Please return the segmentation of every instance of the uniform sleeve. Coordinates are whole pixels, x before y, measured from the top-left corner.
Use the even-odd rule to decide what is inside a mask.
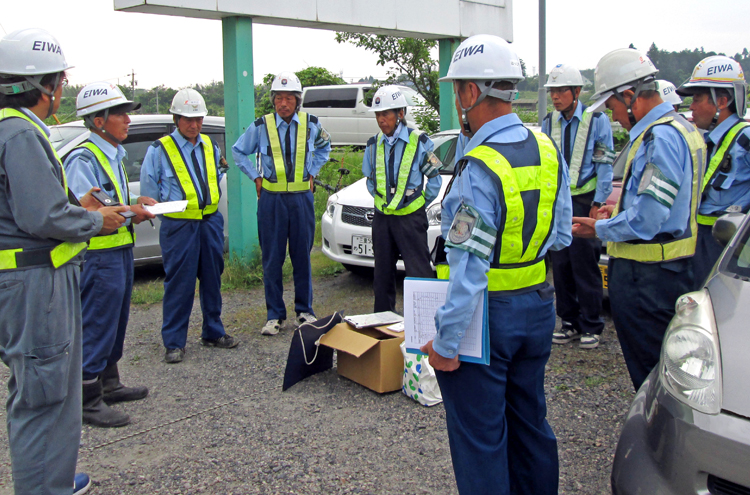
[[[438,195],[440,191],[442,183],[442,178],[439,173],[432,178],[428,178],[425,189],[425,197],[426,205],[429,205]],[[428,138],[423,146],[423,162],[427,160],[427,153],[434,151],[434,144],[431,139]]]
[[[321,168],[329,159],[331,148],[330,137],[328,134],[319,122],[310,122],[311,130],[311,136],[315,136],[312,156],[312,160],[308,169],[308,173],[313,176],[317,176],[319,173]]]
[[[650,240],[660,232],[665,222],[669,219],[674,201],[680,187],[692,187],[684,181],[691,181],[691,175],[685,173],[685,164],[690,163],[687,154],[687,146],[678,131],[665,125],[652,127],[650,138],[642,143],[643,153],[639,151],[634,160],[644,164],[638,175],[632,174],[627,183],[623,185],[623,194],[634,194],[635,196],[627,208],[614,217],[607,220],[596,221],[597,236],[603,240],[614,242],[619,242],[639,239]]]
[[[435,318],[437,333],[433,341],[433,348],[443,357],[452,358],[457,355],[460,342],[487,285],[487,276],[490,266],[490,262],[464,249],[450,248],[448,252],[448,260],[450,267],[450,275],[445,304],[437,310]],[[463,198],[463,203],[476,209],[484,222],[497,230],[501,213],[501,209],[494,186],[486,187],[492,181],[485,172],[469,164],[454,184],[449,198],[444,201],[444,205],[448,211],[443,213],[442,234],[447,239],[451,222],[460,204],[459,196]]]
[[[222,170],[220,162],[221,154],[221,150],[218,145],[214,144],[214,151],[215,161],[217,176],[217,181],[220,183],[225,174]]]
[[[232,155],[235,163],[240,169],[244,173],[252,180],[261,177],[256,167],[249,157],[259,151],[259,137],[262,126],[254,124],[249,126],[232,147]]]
[[[85,195],[92,187],[103,187],[97,178],[94,171],[96,164],[92,162],[89,155],[82,149],[78,149],[71,152],[65,162],[65,170],[69,188],[78,199]]]
[[[367,189],[371,196],[375,197],[375,184],[374,180],[375,170],[375,165],[371,163],[372,147],[374,145],[368,145],[365,149],[363,157],[362,168],[362,174],[366,179],[366,183]]]
[[[558,159],[560,163],[560,173],[561,175],[560,186],[555,207],[555,220],[548,244],[544,249],[558,251],[570,245],[572,241],[572,199],[570,189],[570,182],[567,165],[558,151]]]
[[[595,125],[595,139],[592,162],[596,170],[597,178],[596,193],[595,191],[594,202],[605,203],[612,191],[612,182],[613,174],[612,165],[615,156],[612,131],[607,115],[602,113],[596,118]]]
[[[152,145],[148,149],[144,158],[140,173],[140,192],[142,196],[150,197],[158,201],[164,201],[168,198],[162,197],[160,192],[161,172],[161,149]]]
[[[100,231],[103,223],[103,216],[97,212],[90,212],[78,206],[71,205],[68,201],[67,194],[60,182],[61,171],[57,172],[56,158],[41,137],[34,130],[25,130],[14,136],[6,143],[4,160],[9,188],[8,200],[15,222],[21,230],[38,237],[69,242],[83,242],[88,240]]]

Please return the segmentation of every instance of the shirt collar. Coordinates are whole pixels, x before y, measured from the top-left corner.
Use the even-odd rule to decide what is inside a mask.
[[[287,125],[287,123],[280,117],[278,113],[275,113],[275,117],[277,128],[277,129],[281,127],[283,123],[283,125]],[[296,111],[293,115],[291,120],[295,122],[299,125],[300,121],[297,113]]]
[[[177,128],[176,128],[171,135],[175,140],[179,147],[180,148],[185,148],[189,146],[189,149],[193,150],[192,149],[199,146],[199,145],[203,144],[202,136],[199,135],[195,146],[190,142],[184,138]]]
[[[740,119],[737,115],[733,113],[723,121],[719,124],[711,132],[707,134],[708,138],[715,144],[718,144],[722,138]]]
[[[26,115],[42,129],[49,138],[50,135],[50,130],[32,111],[27,108],[20,108],[21,111]]]
[[[641,120],[637,122],[635,126],[631,129],[629,134],[631,143],[646,130],[646,128],[662,117],[671,112],[674,112],[674,108],[670,102],[663,102],[650,110]]]
[[[89,139],[111,160],[118,162],[128,154],[122,145],[114,146],[96,133],[92,132]]]
[[[402,122],[399,122],[398,126],[394,131],[393,139],[393,143],[389,142],[388,137],[383,133],[379,143],[381,144],[385,141],[389,143],[389,145],[393,145],[395,143],[395,139],[400,139],[408,144],[409,140],[409,136],[408,127],[404,126]]]
[[[522,122],[516,113],[510,113],[492,120],[484,124],[474,135],[469,141],[463,152],[465,156],[468,152],[485,142],[489,137],[497,132],[513,126],[519,125],[523,126]]]

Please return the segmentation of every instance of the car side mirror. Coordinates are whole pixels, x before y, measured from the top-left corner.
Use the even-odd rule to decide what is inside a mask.
[[[728,213],[718,218],[712,229],[712,236],[724,247],[728,244],[739,228],[745,218],[745,213]]]

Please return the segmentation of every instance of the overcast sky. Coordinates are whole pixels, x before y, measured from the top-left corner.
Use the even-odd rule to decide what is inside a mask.
[[[8,33],[20,28],[37,27],[47,29],[57,37],[69,62],[77,67],[70,72],[71,84],[81,84],[101,80],[130,84],[128,74],[134,69],[139,88],[149,88],[161,84],[175,88],[223,79],[221,21],[216,21],[114,11],[112,0],[36,0],[14,1],[4,0],[0,15],[0,33]],[[645,52],[654,41],[660,49],[675,50],[700,48],[733,55],[749,45],[748,26],[750,18],[750,0],[683,0],[679,2],[632,0],[628,2],[609,2],[605,0],[547,0],[547,71],[557,63],[570,63],[581,69],[594,68],[600,57],[613,49],[626,47],[631,43]],[[256,83],[266,74],[289,70],[297,71],[309,66],[319,66],[342,75],[348,81],[368,76],[384,77],[385,69],[375,64],[376,57],[352,46],[337,44],[331,31],[271,26],[257,24],[253,26],[254,46],[254,72]],[[515,0],[513,4],[514,39],[513,45],[529,71],[538,67],[538,0]]]

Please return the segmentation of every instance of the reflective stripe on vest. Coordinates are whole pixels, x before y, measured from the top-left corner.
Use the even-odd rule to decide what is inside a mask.
[[[636,244],[628,242],[607,242],[607,252],[610,256],[648,263],[667,261],[687,257],[694,256],[697,239],[697,223],[696,218],[700,186],[700,172],[703,168],[705,157],[705,142],[696,128],[691,125],[687,125],[673,116],[668,116],[657,120],[644,130],[633,143],[628,154],[624,174],[623,184],[627,184],[632,163],[635,156],[649,130],[657,125],[670,125],[680,132],[687,143],[690,150],[692,170],[690,217],[687,232],[680,238],[665,242],[641,241]],[[624,195],[622,194],[612,213],[613,218],[620,212]]]
[[[98,235],[90,239],[89,250],[100,250],[120,248],[133,245],[135,241],[135,235],[132,226],[121,226],[115,233],[107,235]],[[86,142],[76,148],[84,148],[89,150],[94,156],[100,166],[107,176],[110,182],[114,185],[116,194],[116,200],[123,204],[129,204],[129,188],[127,183],[128,179],[127,174],[121,163],[120,163],[126,183],[124,196],[117,181],[108,158],[99,147],[92,142]],[[128,201],[122,201],[126,197]]]
[[[174,175],[178,179],[183,195],[188,202],[187,208],[184,212],[165,214],[169,218],[193,220],[200,220],[205,216],[217,212],[220,197],[213,143],[207,135],[199,134],[203,142],[201,147],[203,151],[209,197],[210,201],[205,201],[206,205],[201,211],[197,187],[187,167],[186,161],[174,138],[170,135],[162,137],[158,140],[164,151]]]
[[[66,194],[68,193],[68,187],[66,175],[61,160],[54,147],[49,140],[47,135],[38,124],[21,111],[9,108],[0,109],[0,121],[10,118],[20,118],[32,124],[47,141],[49,143],[58,164],[60,168],[62,180],[61,184]],[[83,242],[77,243],[63,242],[54,247],[50,252],[51,262],[54,268],[58,268],[69,261],[87,247],[87,243]],[[4,270],[17,268],[15,258],[15,252],[24,250],[19,248],[0,251],[0,269]]]
[[[482,145],[470,151],[466,156],[489,172],[495,183],[503,191],[500,198],[504,221],[499,229],[494,251],[494,259],[488,274],[488,290],[492,292],[520,290],[543,284],[546,279],[546,269],[541,251],[553,228],[554,213],[560,182],[560,167],[557,150],[548,135],[529,131],[529,137],[520,153],[527,153],[537,147],[541,163],[528,166],[513,166],[501,153],[487,145]],[[524,232],[524,219],[529,215],[535,217],[533,232]],[[523,192],[538,192],[538,202],[523,201]]]
[[[586,152],[588,139],[592,128],[591,123],[595,112],[589,112],[583,111],[583,120],[579,122],[571,155],[570,163],[568,163],[571,188],[571,196],[580,195],[592,191],[596,188],[597,180],[596,174],[584,184],[579,187],[578,182],[584,156]],[[559,149],[562,150],[562,125],[560,119],[560,112],[554,110],[551,115],[550,126],[550,132],[552,140],[556,143]]]
[[[276,182],[263,178],[262,187],[268,191],[277,192],[301,192],[310,190],[310,184],[304,178],[305,159],[307,152],[307,141],[308,115],[304,112],[298,112],[299,123],[297,128],[296,149],[293,166],[294,178],[292,182],[287,182],[285,163],[274,112],[263,117],[273,158],[276,175]]]
[[[709,164],[703,178],[701,189],[701,194],[703,194],[710,182],[712,183],[727,155],[729,151],[735,143],[741,131],[750,126],[750,122],[740,121],[733,126],[723,137],[720,147],[716,151],[713,157],[710,158]],[[724,212],[716,212],[716,215],[705,215],[697,214],[697,220],[698,224],[707,225],[713,225],[716,221]]]
[[[396,190],[390,202],[386,206],[388,188],[385,158],[385,145],[382,133],[377,135],[374,147],[375,159],[376,194],[374,198],[374,206],[381,212],[387,215],[407,215],[417,210],[425,204],[424,192],[418,192],[419,196],[411,201],[407,206],[399,208],[405,198],[406,188],[411,171],[415,166],[419,169],[419,164],[414,163],[417,158],[417,151],[419,138],[423,131],[413,130],[409,135],[409,141],[404,148],[400,163]],[[403,165],[409,163],[408,167]]]

